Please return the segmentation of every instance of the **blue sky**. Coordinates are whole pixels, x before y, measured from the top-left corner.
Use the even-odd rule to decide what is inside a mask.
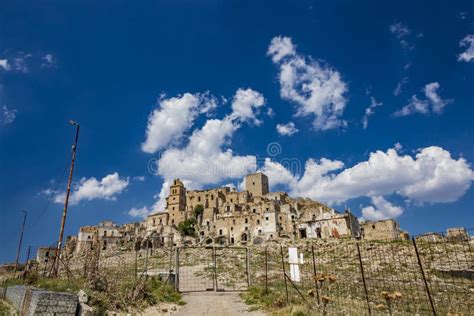
[[[474,5],[472,1],[355,1],[200,1],[141,1],[139,5],[129,1],[41,1],[3,1],[0,12],[0,262],[14,260],[22,209],[29,213],[24,246],[52,245],[57,238],[66,179],[74,128],[67,123],[72,118],[81,124],[73,191],[65,234],[76,234],[79,227],[110,219],[118,223],[136,221],[150,212],[162,210],[163,184],[179,175],[191,189],[231,184],[240,187],[244,173],[261,169],[269,175],[272,188],[327,202],[341,211],[346,205],[358,216],[373,219],[395,217],[409,233],[444,230],[451,226],[473,227],[474,181],[473,112],[474,84]]]

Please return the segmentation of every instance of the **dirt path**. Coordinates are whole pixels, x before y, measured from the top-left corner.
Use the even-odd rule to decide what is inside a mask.
[[[241,300],[238,293],[227,293],[205,292],[200,292],[198,293],[183,294],[183,299],[188,303],[180,308],[176,315],[181,316],[217,315],[222,316],[236,316],[243,315],[262,316],[267,315],[261,311],[248,311],[249,307]]]

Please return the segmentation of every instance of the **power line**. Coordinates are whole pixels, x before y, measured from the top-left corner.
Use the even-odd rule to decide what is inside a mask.
[[[69,162],[69,157],[67,157],[66,160],[62,173],[58,180],[56,181],[56,185],[52,193],[49,197],[39,215],[34,222],[30,225],[30,229],[37,225],[42,216],[43,216],[49,207],[51,203],[51,202],[55,196],[56,191],[57,192],[60,185],[63,181],[64,177],[66,173]]]

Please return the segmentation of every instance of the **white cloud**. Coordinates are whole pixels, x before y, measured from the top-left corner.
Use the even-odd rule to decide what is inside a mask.
[[[460,61],[469,62],[474,59],[474,34],[469,34],[471,35],[468,35],[459,42],[460,47],[468,47],[465,51],[458,55],[458,59],[456,60]]]
[[[292,56],[296,54],[296,48],[293,44],[291,38],[287,37],[278,36],[273,38],[268,49],[267,54],[271,56],[274,63],[278,63],[284,58],[288,56]]]
[[[13,66],[16,71],[24,73],[28,73],[29,71],[29,67],[27,61],[27,59],[31,57],[33,55],[29,54],[26,54],[20,53],[20,56],[14,58],[13,62]]]
[[[133,180],[139,181],[141,182],[145,181],[145,176],[135,176],[134,178],[133,176]]]
[[[373,221],[377,221],[391,218],[395,218],[399,216],[404,212],[403,208],[398,206],[394,205],[381,196],[375,196],[371,198],[372,205],[362,208],[362,215],[364,219]]]
[[[255,122],[258,109],[265,104],[262,94],[250,89],[245,90],[239,89],[233,98],[232,105],[233,112],[222,119],[208,119],[202,128],[194,130],[186,145],[181,148],[168,148],[162,154],[157,164],[157,173],[165,180],[157,203],[154,207],[154,212],[164,210],[164,199],[167,195],[169,183],[175,178],[181,178],[188,189],[198,189],[207,184],[216,184],[226,180],[239,179],[256,169],[256,157],[251,155],[243,156],[236,155],[229,147],[232,137],[242,124],[251,118]]]
[[[7,71],[11,69],[11,67],[7,59],[0,59],[0,67]]]
[[[444,100],[439,96],[438,92],[437,92],[440,87],[439,83],[438,82],[434,82],[426,85],[424,88],[425,95],[432,105],[432,109],[434,113],[441,114],[445,106],[451,102],[453,101],[449,100]]]
[[[279,66],[280,70],[279,76],[280,90],[280,94],[283,99],[293,102],[296,106],[296,116],[314,116],[313,126],[317,130],[323,130],[334,129],[346,124],[341,118],[347,101],[344,95],[347,91],[347,85],[341,78],[340,73],[328,65],[322,62],[314,60],[310,57],[305,57],[296,53],[290,37],[275,37],[270,44],[267,54],[271,56],[274,63]]]
[[[395,35],[398,39],[401,39],[410,35],[411,31],[408,27],[408,26],[404,24],[399,22],[400,23],[395,23],[389,26],[389,29],[391,33]]]
[[[368,121],[369,117],[373,115],[375,112],[375,108],[383,105],[383,103],[381,102],[377,102],[374,97],[370,97],[371,99],[371,103],[367,108],[366,107],[365,114],[362,121],[363,125],[364,130],[365,129],[368,127]]]
[[[141,207],[143,208],[133,208],[128,211],[128,215],[132,216],[133,217],[144,219],[149,215],[151,214],[151,210],[146,207]]]
[[[438,93],[440,86],[439,82],[433,82],[425,85],[423,90],[426,98],[426,100],[420,99],[415,95],[410,98],[409,103],[399,110],[393,114],[398,117],[411,115],[417,113],[425,114],[426,115],[432,112],[437,114],[441,114],[445,106],[453,102],[451,99],[442,99]]]
[[[238,89],[235,94],[232,102],[233,118],[239,119],[242,121],[252,121],[255,125],[260,125],[261,121],[256,118],[257,113],[255,110],[265,105],[265,100],[262,94],[258,92],[251,89]]]
[[[17,111],[16,109],[10,109],[6,106],[3,106],[0,112],[0,123],[6,124],[10,124],[15,120]]]
[[[129,178],[120,178],[119,174],[116,172],[106,176],[99,181],[93,177],[86,179],[87,178],[82,178],[72,192],[69,200],[70,204],[77,204],[84,200],[88,201],[96,199],[111,200],[115,200],[117,195],[121,193],[129,184]],[[65,193],[56,195],[54,199],[56,203],[64,203]]]
[[[205,113],[216,107],[216,100],[207,93],[202,94],[196,93],[197,94],[186,93],[169,99],[162,95],[158,101],[160,107],[156,109],[149,115],[145,142],[141,145],[142,151],[149,153],[154,153],[164,148],[174,141],[178,141],[183,135],[192,125],[196,117],[201,113]]]
[[[278,174],[279,184],[286,184],[292,195],[313,198],[330,204],[341,203],[353,198],[368,196],[383,196],[395,194],[418,203],[439,203],[456,201],[469,189],[474,178],[474,172],[465,159],[461,158],[454,160],[449,152],[439,147],[433,146],[421,149],[414,157],[399,154],[396,149],[390,149],[386,152],[378,151],[371,153],[369,159],[361,162],[349,168],[344,168],[344,164],[340,161],[323,158],[318,161],[310,158],[305,165],[305,171],[302,177],[294,176],[275,162],[266,162],[262,170]]]
[[[290,136],[298,132],[299,130],[296,128],[294,123],[292,122],[290,122],[286,124],[277,124],[276,129],[279,134],[285,136]]]
[[[274,111],[271,107],[268,107],[267,113],[266,114],[271,118],[273,118],[275,114]]]
[[[57,63],[56,58],[51,53],[47,53],[42,57],[40,58],[44,61],[43,62],[41,66],[41,67],[46,68],[48,68],[55,67]]]
[[[416,113],[427,114],[429,113],[429,105],[428,101],[424,100],[420,100],[416,95],[413,95],[410,99],[408,104],[406,105],[401,109],[395,112],[394,115],[398,117],[411,115]]]
[[[393,92],[394,95],[397,96],[401,94],[403,86],[408,82],[408,77],[404,77],[398,82],[396,87]]]

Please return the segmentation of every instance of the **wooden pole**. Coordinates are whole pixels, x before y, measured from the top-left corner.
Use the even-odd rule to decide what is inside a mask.
[[[62,242],[67,214],[67,211],[72,180],[74,168],[76,152],[77,144],[79,135],[80,125],[73,121],[69,121],[72,125],[76,126],[76,132],[74,144],[72,148],[72,154],[71,165],[69,174],[67,187],[65,200],[60,229],[58,241],[56,250],[55,255],[55,259],[53,271],[53,277],[57,277],[59,272],[59,258],[61,251]]]
[[[27,216],[27,212],[23,210],[21,212],[25,213],[24,214],[23,220],[20,231],[20,236],[19,241],[16,258],[15,265],[14,273],[15,275],[18,269],[19,259],[22,243],[24,231],[25,224]]]

